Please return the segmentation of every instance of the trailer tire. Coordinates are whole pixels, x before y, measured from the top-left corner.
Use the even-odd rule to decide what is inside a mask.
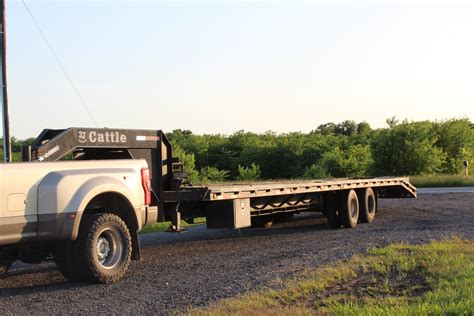
[[[129,230],[124,221],[118,215],[107,213],[86,215],[81,224],[78,238],[74,243],[73,253],[76,260],[75,271],[81,280],[96,283],[102,283],[107,284],[119,281],[127,271],[131,260],[132,242]]]
[[[358,192],[358,196],[360,212],[360,221],[366,223],[370,223],[374,221],[376,213],[377,207],[377,200],[373,191],[372,188],[366,188]]]
[[[353,190],[348,190],[343,192],[342,199],[340,217],[342,226],[349,228],[353,228],[357,225],[359,218],[359,203],[357,193]]]
[[[339,194],[331,194],[328,198],[326,202],[325,211],[329,226],[337,229],[341,227],[340,212],[340,205]]]

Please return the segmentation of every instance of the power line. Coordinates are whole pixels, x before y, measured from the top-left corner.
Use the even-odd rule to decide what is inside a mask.
[[[80,102],[86,111],[96,127],[98,127],[98,125],[89,109],[76,86],[69,75],[59,57],[56,53],[45,34],[26,3],[25,0],[22,0],[23,5],[30,16],[41,36],[58,64],[75,93],[80,101]]]

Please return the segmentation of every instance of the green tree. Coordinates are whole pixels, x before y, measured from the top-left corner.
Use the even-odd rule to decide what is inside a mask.
[[[371,129],[370,124],[364,121],[357,124],[357,134],[362,135],[369,135],[372,131],[372,127]]]
[[[374,164],[373,173],[376,175],[405,175],[434,174],[440,171],[444,161],[445,155],[442,150],[434,145],[438,140],[432,123],[428,121],[420,122],[405,122],[399,123],[391,123],[390,128],[379,130],[374,136],[372,147],[372,152]]]
[[[462,173],[464,168],[463,164],[464,160],[471,160],[474,156],[474,128],[468,119],[453,119],[435,124],[437,139],[435,145],[441,149],[446,155],[446,157],[441,168],[441,172],[447,174],[457,174]]]
[[[321,162],[321,170],[326,170],[329,175],[336,177],[361,177],[366,175],[371,167],[373,162],[370,147],[361,145],[350,146],[346,151],[336,147],[331,150],[324,153]]]
[[[229,173],[229,171],[225,170],[220,170],[214,167],[210,167],[208,166],[202,168],[199,173],[199,181],[202,182],[221,182],[225,181],[228,177]]]
[[[183,149],[182,149],[180,145],[173,141],[171,141],[173,148],[173,155],[174,157],[178,157],[180,161],[183,165],[183,168],[186,173],[188,173],[188,178],[192,183],[200,181],[199,174],[195,167],[195,157],[193,153],[188,153]]]
[[[261,176],[261,171],[258,165],[257,165],[253,163],[248,167],[238,166],[239,173],[237,177],[237,180],[246,181],[252,181],[259,180]]]
[[[358,126],[356,122],[352,120],[346,120],[336,125],[335,129],[335,133],[340,135],[351,136],[357,133],[357,130]]]
[[[305,169],[303,176],[303,178],[308,179],[322,179],[331,177],[330,173],[328,171],[324,165],[320,163],[315,163]]]
[[[322,124],[317,127],[318,128],[311,133],[318,133],[324,135],[334,134],[336,130],[336,124],[335,124],[331,122],[330,123]]]

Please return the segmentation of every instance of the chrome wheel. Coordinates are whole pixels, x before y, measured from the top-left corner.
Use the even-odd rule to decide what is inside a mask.
[[[123,256],[123,240],[122,236],[118,230],[114,228],[106,228],[101,231],[97,240],[96,247],[96,251],[98,260],[101,266],[106,269],[112,269],[118,265],[119,265],[122,260]]]

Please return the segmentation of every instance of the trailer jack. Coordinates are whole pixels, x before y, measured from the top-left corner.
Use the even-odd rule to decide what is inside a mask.
[[[166,231],[167,232],[172,232],[176,233],[185,232],[186,230],[185,228],[181,227],[181,214],[179,211],[179,209],[180,203],[176,203],[176,208],[172,215],[171,222],[171,223]]]

